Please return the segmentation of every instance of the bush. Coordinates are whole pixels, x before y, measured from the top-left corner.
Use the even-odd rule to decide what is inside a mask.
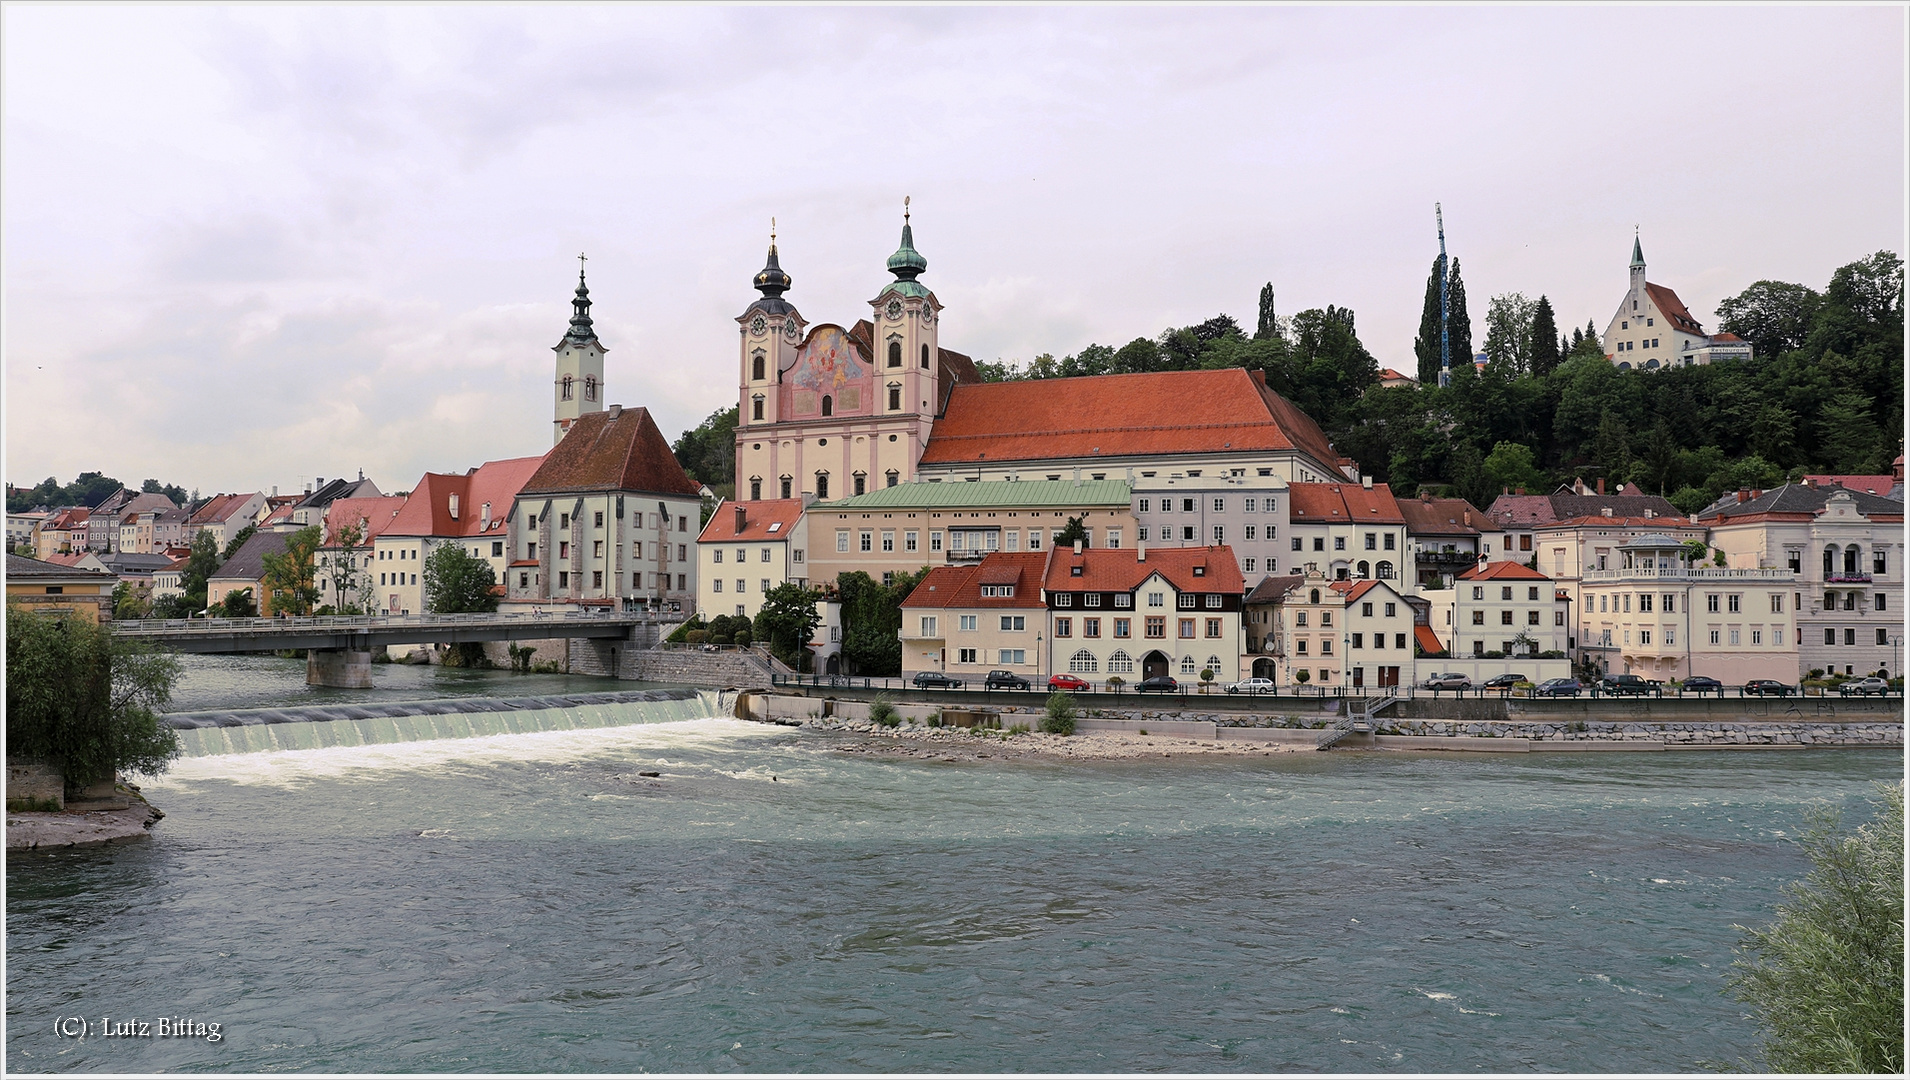
[[[1047,700],[1041,726],[1042,733],[1070,736],[1074,733],[1077,713],[1075,701],[1072,695],[1064,691],[1054,691]]]
[[[1125,685],[1126,680],[1118,675],[1110,675],[1106,681],[1106,685],[1110,691],[1119,692],[1120,688]]]
[[[926,726],[933,728],[941,728],[942,722],[940,711],[930,713],[926,720]]]
[[[748,628],[743,628],[737,630],[732,636],[732,643],[740,647],[747,646],[753,642],[753,636]]]
[[[685,640],[691,644],[704,644],[710,641],[711,636],[709,631],[701,629],[688,631],[685,636]]]
[[[732,644],[732,636],[728,634],[718,633],[712,633],[709,639],[710,643],[720,645],[727,645]]]
[[[1209,683],[1213,682],[1216,673],[1210,668],[1204,668],[1200,673],[1200,682],[1205,683]]]
[[[1813,863],[1805,879],[1785,887],[1788,903],[1779,905],[1776,921],[1764,929],[1749,931],[1741,946],[1752,958],[1738,960],[1727,977],[1729,994],[1751,1005],[1765,1040],[1758,1070],[1833,1073],[1902,1073],[1904,1066],[1904,785],[1900,782],[1883,788],[1874,822],[1843,833],[1835,811],[1818,811],[1798,842]]]
[[[886,727],[897,727],[901,719],[894,705],[893,699],[887,695],[878,695],[870,702],[869,719],[875,724]]]
[[[1293,672],[1293,678],[1299,684],[1304,685],[1310,682],[1311,678],[1309,669],[1298,669]]]
[[[1009,727],[1006,732],[1006,735],[1010,736],[1028,733],[1032,729],[1026,724],[1020,722]]]
[[[181,670],[177,657],[113,635],[108,628],[71,616],[63,618],[28,611],[10,604],[6,613],[6,736],[8,753],[44,762],[62,772],[69,792],[112,778],[119,769],[158,775],[181,752],[175,731],[159,722]]]

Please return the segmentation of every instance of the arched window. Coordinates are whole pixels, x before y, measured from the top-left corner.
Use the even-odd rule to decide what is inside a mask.
[[[930,347],[925,343],[920,346],[920,367],[925,370],[929,369],[930,365]]]
[[[763,420],[765,415],[764,410],[764,405],[765,399],[763,395],[754,395],[752,398],[752,419],[758,421]]]
[[[895,470],[888,470],[885,475],[886,483],[886,487],[895,487],[899,482],[899,472]]]
[[[1221,663],[1219,656],[1211,656],[1207,658],[1205,669],[1212,671],[1218,676],[1222,671]]]
[[[832,396],[826,395],[822,397],[821,406],[821,415],[827,417],[833,415],[833,400]]]
[[[597,400],[597,393],[598,383],[594,376],[586,376],[585,381],[585,400],[589,401],[593,401]]]
[[[866,493],[866,474],[859,472],[853,473],[853,493],[858,496]]]
[[[902,346],[900,341],[892,340],[888,346],[888,368],[898,368],[902,366]]]
[[[901,409],[901,388],[900,384],[890,384],[888,387],[888,409],[893,411]]]
[[[561,380],[561,399],[566,401],[574,399],[574,382],[573,377],[569,375],[565,375]]]
[[[1309,591],[1309,603],[1317,605],[1320,601],[1320,591],[1316,588]]]
[[[1107,669],[1110,674],[1130,674],[1134,668],[1134,662],[1130,655],[1123,650],[1118,650],[1109,657]]]
[[[1195,674],[1195,662],[1193,656],[1189,655],[1181,657],[1180,666],[1180,674],[1190,676]]]
[[[1370,566],[1368,562],[1362,560],[1357,565],[1357,571],[1358,577],[1362,579],[1369,578],[1371,574]]]
[[[1381,580],[1391,580],[1394,576],[1394,565],[1389,561],[1380,561],[1377,565],[1377,577]]]
[[[1628,362],[1620,362],[1618,365],[1619,370],[1626,371],[1631,370],[1631,364]]]
[[[752,477],[750,481],[750,500],[757,501],[761,500],[762,480],[760,477]]]
[[[829,473],[820,471],[815,474],[815,493],[818,499],[826,500],[828,496]]]
[[[1086,649],[1082,649],[1073,654],[1069,661],[1069,671],[1073,673],[1089,674],[1098,672],[1098,659]]]
[[[763,380],[765,377],[765,356],[759,352],[753,356],[752,363],[752,380]]]
[[[792,488],[793,478],[787,474],[780,477],[780,498],[784,499],[788,499],[792,497]]]
[[[1844,554],[1844,572],[1848,575],[1856,575],[1859,571],[1860,549],[1854,545],[1846,547]]]

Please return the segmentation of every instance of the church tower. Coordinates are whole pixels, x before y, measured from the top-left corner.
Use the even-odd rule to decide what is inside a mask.
[[[566,333],[555,347],[554,414],[553,445],[560,442],[572,423],[584,414],[602,411],[604,396],[604,348],[595,334],[589,311],[591,304],[582,266],[585,257],[580,255],[580,277],[573,301],[573,315]]]
[[[924,425],[919,442],[926,443],[926,425],[931,425],[940,405],[938,394],[939,355],[937,341],[939,303],[930,291],[916,279],[927,270],[926,260],[914,247],[907,198],[899,249],[887,259],[886,267],[896,280],[885,286],[871,302],[875,361],[878,379],[881,415],[918,418]],[[905,478],[912,478],[914,462],[920,455],[920,445],[914,448],[902,470]]]
[[[1646,264],[1642,254],[1641,242],[1635,228],[1634,249],[1629,269],[1630,298],[1632,302],[1632,310],[1636,311],[1640,310],[1645,299],[1646,285]]]
[[[741,334],[738,428],[776,423],[781,419],[778,387],[782,373],[793,361],[804,336],[804,320],[795,307],[782,298],[793,282],[780,266],[773,218],[770,242],[765,267],[755,275],[752,284],[762,295],[737,318]]]

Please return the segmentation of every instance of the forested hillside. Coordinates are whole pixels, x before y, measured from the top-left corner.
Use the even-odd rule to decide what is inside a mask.
[[[1273,312],[1271,285],[1264,289],[1253,335],[1225,315],[1116,347],[1093,345],[1061,359],[1044,354],[1025,367],[991,363],[979,365],[990,379],[1029,379],[1128,372],[1237,367],[1265,369],[1268,383],[1319,421],[1338,448],[1374,477],[1409,495],[1423,485],[1439,485],[1484,505],[1505,486],[1542,490],[1577,477],[1634,483],[1694,512],[1728,489],[1772,485],[1804,472],[1887,473],[1903,442],[1903,264],[1896,254],[1881,252],[1838,269],[1822,292],[1790,282],[1760,281],[1719,305],[1715,330],[1737,333],[1756,347],[1753,362],[1622,372],[1603,359],[1592,327],[1555,341],[1551,303],[1514,294],[1493,298],[1487,320],[1487,366],[1479,375],[1463,358],[1471,353],[1470,321],[1452,331],[1453,386],[1379,387],[1377,365],[1357,336],[1353,311],[1330,306],[1279,319]],[[1424,374],[1429,347],[1437,371],[1436,298],[1431,341],[1423,329],[1414,351]]]

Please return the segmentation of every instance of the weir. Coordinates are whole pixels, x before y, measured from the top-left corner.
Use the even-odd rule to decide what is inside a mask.
[[[512,698],[468,698],[405,702],[314,706],[285,709],[227,710],[169,714],[162,721],[177,730],[185,757],[194,757],[345,746],[362,746],[562,730],[580,730],[683,721],[729,715],[735,705],[733,693],[684,690],[645,690],[603,693]]]

